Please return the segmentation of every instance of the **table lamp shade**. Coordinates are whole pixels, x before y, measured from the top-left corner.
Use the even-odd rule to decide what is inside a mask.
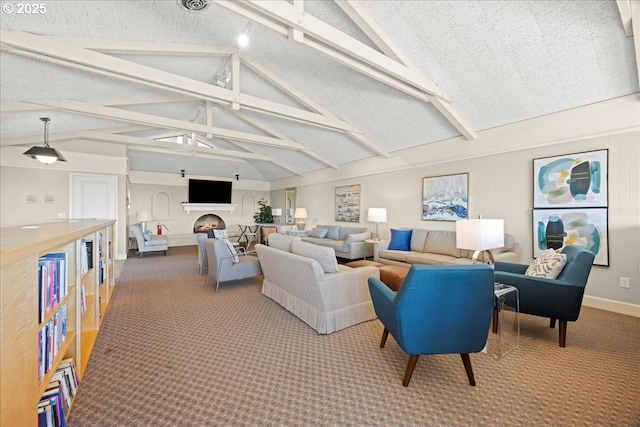
[[[387,212],[386,208],[369,208],[368,210],[367,221],[372,222],[381,223],[385,223],[387,220]]]
[[[295,209],[294,218],[300,219],[304,219],[308,218],[308,216],[306,208],[297,208]]]
[[[272,215],[275,216],[281,216],[282,214],[282,209],[278,208],[274,208],[276,209],[272,209]]]
[[[147,212],[138,212],[137,215],[137,221],[140,222],[145,222],[152,221],[153,217],[152,217],[151,213]]]
[[[456,222],[456,248],[463,249],[481,251],[504,247],[504,220],[500,219],[477,219],[475,220],[465,220]]]

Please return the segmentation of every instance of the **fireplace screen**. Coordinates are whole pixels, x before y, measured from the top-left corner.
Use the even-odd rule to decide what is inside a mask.
[[[225,223],[222,218],[214,214],[205,214],[197,219],[194,224],[194,233],[205,233],[209,230],[216,229],[225,229],[226,227]]]

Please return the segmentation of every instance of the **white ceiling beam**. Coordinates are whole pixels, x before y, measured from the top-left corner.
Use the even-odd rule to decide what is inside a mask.
[[[634,36],[634,31],[632,23],[632,13],[631,8],[632,0],[616,0],[625,34],[628,37]],[[638,34],[637,31],[635,34]]]
[[[358,1],[352,0],[347,1],[341,0],[334,1],[349,17],[385,55],[410,68],[413,68],[409,60],[403,53],[383,31],[378,24],[365,10]]]
[[[290,149],[300,152],[334,169],[339,169],[338,165],[319,155],[305,146],[288,138],[287,136],[271,128],[259,121],[251,118],[239,112],[232,111],[227,108],[227,110],[235,114],[239,118],[249,124],[259,129],[269,135],[290,143]],[[277,147],[280,148],[287,148],[285,147]]]
[[[119,106],[138,105],[183,102],[196,102],[199,100],[195,100],[191,97],[175,95],[177,96],[155,97],[123,98],[101,99],[85,99],[81,101],[92,104],[108,106]],[[0,113],[23,112],[42,110],[42,107],[28,102],[14,102],[12,103],[0,103]],[[45,102],[47,100],[42,100],[40,101],[32,101],[36,103]]]
[[[286,144],[282,141],[275,138],[227,129],[162,117],[136,112],[71,100],[64,100],[60,101],[45,101],[38,105],[41,105],[59,110],[72,112],[80,114],[116,120],[164,129],[172,129],[193,132],[204,135],[210,133],[217,137],[226,138],[234,140],[277,145]]]
[[[320,114],[328,116],[333,116],[333,114],[312,100],[304,94],[289,84],[253,59],[243,53],[242,58],[243,64],[255,72],[270,83],[286,93],[295,100],[307,108]],[[390,158],[390,154],[376,144],[371,141],[361,132],[351,132],[347,131],[345,134],[354,139],[371,151],[384,158]]]
[[[302,43],[340,63],[347,66],[360,73],[407,94],[426,102],[431,102],[435,97],[431,96],[391,74],[385,72],[378,68],[362,62],[344,52],[335,49],[310,37],[304,37]],[[213,0],[218,4],[236,13],[263,25],[288,38],[288,27],[274,18],[265,16],[248,7],[244,3]],[[451,122],[456,129],[469,140],[473,140],[477,138],[476,132],[464,122],[451,106],[445,107],[443,102],[436,108],[449,111],[458,119]],[[365,136],[352,134],[353,138],[359,140]],[[379,152],[377,152],[384,157],[389,156]],[[366,144],[366,139],[361,142]]]
[[[165,148],[148,146],[136,144],[128,148],[135,150],[159,153],[173,155],[188,157],[192,158],[195,156],[189,151],[185,151],[177,150],[174,148]],[[199,153],[194,157],[213,160],[218,160],[227,162],[231,162],[248,163],[247,160],[237,158],[233,158],[211,154],[203,153]]]
[[[292,173],[301,177],[306,176],[302,172],[294,168],[283,162],[271,158],[270,162]],[[258,153],[248,143],[238,142],[233,141],[225,140],[226,141],[237,146],[246,150],[253,153]]]
[[[304,38],[304,33],[298,29],[289,26],[288,31],[289,41],[302,42]],[[292,3],[293,7],[303,14],[304,11],[304,0],[293,0]]]
[[[634,36],[634,40],[636,61],[636,67],[638,74],[639,82],[640,80],[640,1],[631,1],[629,2],[631,13],[631,18],[632,28]]]
[[[47,37],[11,30],[0,30],[3,50],[8,46],[18,50],[10,50],[18,54],[23,51],[34,53],[44,60],[50,58],[56,62],[62,60],[69,66],[101,72],[106,72],[112,77],[129,79],[133,78],[137,83],[150,85],[170,91],[190,95],[201,100],[223,101],[231,104],[235,102],[244,108],[293,120],[342,131],[352,130],[350,125],[342,121],[317,114],[241,93],[237,94],[232,91],[192,79],[125,60],[60,42]]]
[[[8,137],[0,139],[0,146],[7,146],[32,145],[44,142],[42,134],[38,135],[21,137]],[[124,126],[122,127],[105,128],[94,131],[99,131],[105,133],[115,134],[148,130],[150,128],[146,126]],[[69,132],[50,133],[49,138],[49,142],[56,142],[77,139],[77,135],[75,131]]]
[[[236,48],[233,46],[189,44],[137,41],[92,39],[63,37],[52,36],[49,38],[74,46],[107,54],[159,55],[182,56],[186,56],[195,57],[199,56],[210,57],[226,57],[230,56],[236,52]]]
[[[167,149],[175,151],[181,151],[190,155],[194,152],[198,155],[202,154],[218,156],[219,159],[226,160],[229,158],[234,158],[248,160],[253,160],[272,161],[269,156],[262,154],[229,150],[212,147],[208,148],[199,148],[186,144],[178,144],[166,141],[137,137],[123,135],[119,135],[93,131],[80,131],[75,133],[78,138],[92,140],[110,142],[125,144],[129,146],[142,146]]]
[[[339,51],[351,55],[358,60],[375,67],[429,94],[448,101],[443,91],[433,82],[415,70],[410,69],[401,64],[320,20],[298,9],[284,0],[272,1],[242,0],[242,4],[305,33],[305,39],[311,37]],[[217,4],[226,3],[218,0]]]

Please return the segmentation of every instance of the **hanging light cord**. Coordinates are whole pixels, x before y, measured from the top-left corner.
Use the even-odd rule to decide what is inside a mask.
[[[39,119],[44,122],[44,146],[48,148],[50,148],[49,143],[49,132],[48,127],[50,119],[45,117]]]

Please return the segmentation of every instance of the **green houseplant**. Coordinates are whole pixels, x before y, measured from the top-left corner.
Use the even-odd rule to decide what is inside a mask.
[[[261,199],[257,202],[260,207],[258,211],[253,217],[255,221],[255,223],[260,224],[269,224],[274,223],[274,218],[272,214],[272,208],[265,199]]]

